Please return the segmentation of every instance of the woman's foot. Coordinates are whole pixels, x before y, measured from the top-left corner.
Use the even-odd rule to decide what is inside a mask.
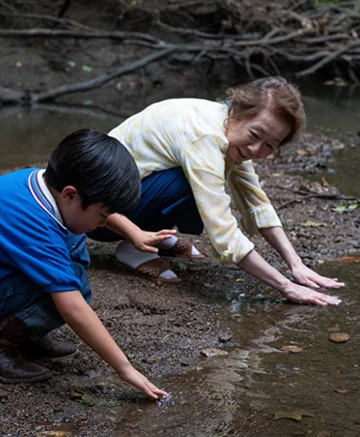
[[[182,281],[171,269],[168,263],[164,260],[160,258],[157,254],[138,251],[129,241],[125,240],[120,242],[116,249],[115,256],[117,260],[120,264],[138,275],[147,277],[158,281],[174,283]]]
[[[159,249],[158,255],[165,256],[175,257],[195,259],[200,259],[204,258],[204,255],[198,251],[196,247],[189,242],[183,239],[179,238],[175,236],[171,236],[171,237],[158,244],[157,246]]]

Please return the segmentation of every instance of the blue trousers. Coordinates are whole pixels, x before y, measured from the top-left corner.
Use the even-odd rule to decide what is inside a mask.
[[[148,231],[158,231],[164,229],[170,229],[177,225],[179,232],[198,235],[203,232],[203,223],[198,211],[192,190],[185,176],[181,167],[177,167],[170,169],[153,173],[142,180],[141,200],[139,206],[127,217],[133,222],[142,229]],[[98,241],[116,241],[124,238],[120,235],[106,228],[99,228],[88,234],[88,237]]]
[[[30,340],[36,340],[42,337],[51,331],[61,326],[65,323],[55,305],[50,293],[46,292],[38,285],[34,283],[25,275],[20,271],[0,280],[0,321],[4,321],[8,316],[13,315],[23,320],[27,326]],[[69,233],[68,238],[68,245],[73,265],[75,275],[80,279],[81,285],[80,291],[87,302],[89,303],[91,299],[91,290],[86,271],[89,263],[89,259],[84,236],[79,236]]]

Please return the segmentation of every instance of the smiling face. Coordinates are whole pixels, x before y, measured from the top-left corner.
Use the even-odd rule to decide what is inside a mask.
[[[83,209],[81,199],[76,189],[71,186],[65,186],[61,193],[58,193],[56,200],[61,214],[65,224],[68,229],[75,234],[80,234],[92,231],[99,227],[105,226],[110,213],[108,207],[101,203],[90,204],[86,209]]]
[[[247,160],[264,159],[276,150],[285,138],[289,135],[291,128],[289,124],[281,118],[267,111],[263,111],[253,117],[240,120],[236,120],[230,117],[228,123],[226,134],[229,143],[227,151],[227,155],[235,164],[239,164]]]

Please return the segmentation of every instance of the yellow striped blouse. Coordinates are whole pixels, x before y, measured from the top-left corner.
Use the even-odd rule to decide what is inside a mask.
[[[125,145],[135,159],[142,178],[154,172],[181,166],[193,191],[199,212],[211,242],[216,251],[224,262],[237,263],[254,248],[253,243],[244,235],[230,209],[230,198],[225,189],[226,182],[228,183],[234,200],[241,214],[241,224],[244,230],[252,235],[260,228],[281,226],[281,223],[267,196],[261,187],[251,161],[247,161],[239,165],[233,165],[226,157],[228,143],[225,133],[225,125],[228,109],[225,104],[201,99],[189,98],[181,98],[162,101],[151,105],[139,113],[132,116],[111,131],[109,135],[116,138]]]

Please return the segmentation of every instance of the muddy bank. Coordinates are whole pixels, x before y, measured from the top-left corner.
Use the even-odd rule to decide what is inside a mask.
[[[209,347],[230,349],[236,345],[231,336],[231,324],[222,316],[223,308],[242,292],[254,297],[261,291],[270,299],[279,299],[279,294],[273,290],[266,290],[264,286],[236,268],[219,264],[214,258],[206,235],[191,239],[208,255],[205,260],[197,261],[171,260],[173,268],[183,280],[179,285],[159,285],[138,277],[119,268],[113,260],[115,245],[88,242],[93,264],[89,272],[94,294],[92,306],[133,363],[156,383],[158,377],[185,372],[197,368],[203,361],[199,351]],[[45,361],[40,362],[53,371],[51,381],[32,385],[0,386],[0,436],[32,436],[51,435],[59,424],[70,436],[118,436],[112,420],[104,414],[109,408],[123,404],[142,404],[148,402],[142,394],[112,377],[113,372],[66,327],[55,336],[78,343],[79,353],[74,357],[55,362]],[[302,141],[284,148],[279,158],[258,164],[257,169],[267,193],[277,208],[286,230],[295,247],[308,265],[315,266],[317,262],[343,255],[358,253],[360,214],[359,209],[346,213],[332,211],[341,203],[333,197],[340,194],[336,187],[329,186],[325,178],[321,183],[311,182],[299,175],[290,175],[286,171],[317,171],[327,165],[339,145],[339,139],[330,139],[321,134],[308,135]],[[276,267],[285,272],[287,268],[260,238],[255,237],[254,241],[259,252]],[[344,148],[351,147],[356,138],[342,138]],[[353,200],[344,200],[343,205],[353,204]]]

